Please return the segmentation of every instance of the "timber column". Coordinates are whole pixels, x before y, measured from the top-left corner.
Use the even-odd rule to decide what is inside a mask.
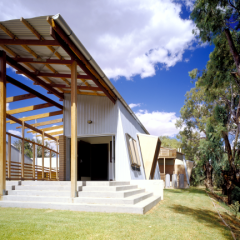
[[[4,51],[0,51],[0,198],[2,197],[1,196],[5,195],[6,185],[6,54]]]
[[[72,198],[77,197],[77,64],[74,60],[71,66],[71,196]]]

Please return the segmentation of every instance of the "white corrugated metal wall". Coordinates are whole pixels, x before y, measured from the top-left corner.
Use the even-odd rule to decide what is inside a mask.
[[[117,105],[112,103],[107,97],[94,96],[82,95],[78,95],[77,110],[78,113],[77,118],[78,123],[77,130],[77,134],[78,136],[107,134],[111,135],[116,133],[117,123]],[[68,137],[72,136],[71,135],[71,94],[65,94],[64,105],[64,135]],[[88,119],[92,121],[92,125],[87,123]]]
[[[132,180],[139,179],[146,179],[145,176],[141,154],[139,147],[139,143],[138,146],[139,153],[141,160],[141,164],[140,171],[132,168],[131,163],[129,157],[127,146],[125,134],[127,133],[132,137],[138,142],[137,133],[145,133],[144,131],[139,124],[126,109],[119,100],[117,103],[119,110],[119,115],[120,113],[119,119],[121,119],[122,127],[123,137],[119,143],[117,143],[122,145],[118,148],[122,149],[122,152],[118,154],[116,150],[117,158],[122,160],[120,161],[116,161],[116,165],[115,169],[116,175],[116,180],[118,180],[117,176],[121,176],[124,169],[128,168],[130,172],[130,176]],[[121,153],[121,157],[119,156],[117,155]],[[125,157],[123,159],[122,156],[123,156]]]
[[[145,175],[143,167],[143,162],[141,157],[140,148],[139,150],[141,161],[141,166],[140,171],[132,169],[128,153],[126,142],[125,133],[127,133],[131,136],[138,142],[137,133],[145,133],[139,124],[126,109],[118,99],[115,105],[106,97],[78,95],[78,101],[77,105],[78,115],[78,137],[89,136],[111,135],[115,135],[115,180],[125,180],[125,181],[133,179],[145,179]],[[70,94],[65,94],[64,105],[64,136],[71,137],[71,98]],[[92,124],[87,123],[88,120],[92,120]]]

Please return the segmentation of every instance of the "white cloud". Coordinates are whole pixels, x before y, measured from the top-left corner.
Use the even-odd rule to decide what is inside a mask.
[[[137,104],[132,103],[130,104],[129,105],[130,108],[139,107],[141,106],[141,103],[137,103]]]
[[[22,135],[20,131],[14,130],[9,130],[8,132],[10,133],[21,137]]]
[[[134,114],[136,114],[136,115],[149,132],[151,135],[160,136],[168,136],[172,137],[179,133],[179,129],[176,128],[175,124],[178,119],[175,112],[161,112],[157,111],[149,112],[146,110],[140,110]]]
[[[192,6],[192,0],[175,1],[173,0],[120,0],[107,0],[103,1],[100,7],[99,2],[95,0],[81,1],[69,1],[66,7],[65,1],[59,0],[57,6],[55,1],[46,1],[18,0],[12,1],[2,0],[0,3],[0,9],[4,9],[0,16],[0,20],[5,20],[23,17],[27,18],[44,15],[50,15],[60,13],[106,74],[108,77],[117,79],[120,75],[130,79],[135,75],[139,75],[143,78],[155,75],[157,63],[167,68],[174,66],[177,62],[182,61],[182,57],[185,50],[190,48],[195,38],[192,32],[195,24],[189,19],[182,19],[180,18],[182,4],[188,7]]]
[[[6,103],[6,110],[9,111],[10,109],[10,104],[8,103]]]

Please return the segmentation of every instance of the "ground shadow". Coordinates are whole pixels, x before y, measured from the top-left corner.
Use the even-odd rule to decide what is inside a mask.
[[[226,233],[225,231],[221,231],[224,237],[229,238],[230,234],[231,234],[229,229],[224,225],[218,217],[217,213],[215,211],[198,209],[193,208],[185,206],[179,205],[176,205],[172,206],[167,207],[172,210],[174,212],[178,214],[182,214],[187,215],[198,221],[200,223],[208,227],[214,228],[218,228],[222,230],[225,228],[227,231]],[[227,232],[230,233],[228,235]]]
[[[181,194],[185,192],[189,192],[195,194],[202,194],[206,195],[206,193],[204,189],[202,189],[191,187],[192,188],[184,189],[165,189],[163,190],[170,193],[174,193],[177,194],[181,193]]]

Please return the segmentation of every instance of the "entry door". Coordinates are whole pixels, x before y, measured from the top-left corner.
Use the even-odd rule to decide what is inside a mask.
[[[108,144],[91,144],[91,180],[101,181],[108,180]]]
[[[78,172],[78,180],[81,181],[81,177],[91,177],[91,163],[90,156],[91,144],[88,143],[83,141],[79,141],[78,144]]]

